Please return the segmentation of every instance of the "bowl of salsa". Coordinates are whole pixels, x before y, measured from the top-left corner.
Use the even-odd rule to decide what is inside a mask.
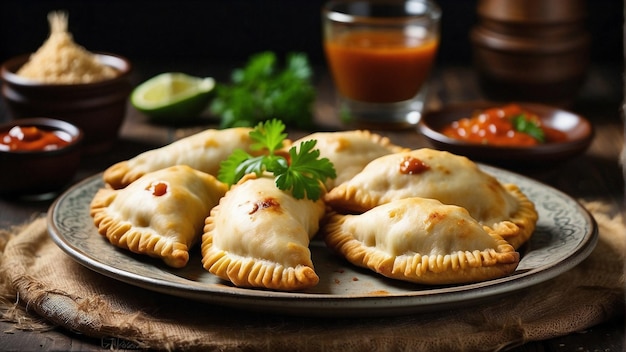
[[[522,168],[528,166],[567,159],[586,151],[593,138],[593,128],[590,122],[582,116],[573,112],[538,103],[498,103],[482,101],[452,105],[439,110],[426,113],[417,127],[433,147],[469,157],[474,160],[503,165],[508,165]]]
[[[81,129],[70,123],[56,119],[44,118],[26,118],[11,121],[0,125],[0,164],[2,168],[0,175],[0,195],[5,197],[40,198],[47,196],[53,196],[59,191],[71,183],[79,167],[81,154],[80,146],[83,140],[83,133]]]

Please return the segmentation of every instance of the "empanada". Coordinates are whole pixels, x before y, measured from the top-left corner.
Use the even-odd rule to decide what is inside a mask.
[[[240,287],[254,287],[288,291],[305,289],[316,285],[320,279],[315,272],[308,244],[319,228],[319,223],[325,212],[324,203],[320,200],[314,202],[307,199],[295,199],[290,193],[277,189],[273,177],[257,177],[251,174],[246,176],[228,191],[206,220],[201,247],[203,267],[210,272]]]
[[[212,176],[183,165],[178,165],[146,174],[125,188],[118,190],[103,188],[96,193],[90,205],[90,213],[100,234],[104,236],[114,245],[138,253],[162,259],[167,265],[177,268],[185,266],[189,259],[189,248],[201,238],[205,218],[227,190],[227,186]]]
[[[467,209],[470,215],[480,223],[493,228],[516,248],[528,240],[534,230],[537,219],[537,214],[533,203],[513,184],[502,185],[496,178],[480,170],[477,164],[465,157],[431,149],[425,148],[383,156],[372,161],[359,173],[351,179],[337,186],[326,194],[324,200],[334,209],[340,212],[360,213],[394,200],[411,197],[434,198],[444,203],[460,206]]]
[[[519,262],[519,255],[512,246],[498,235],[488,233],[489,228],[484,227],[474,220],[464,208],[445,204],[433,199],[413,197],[395,200],[358,215],[333,214],[323,228],[323,236],[327,245],[355,265],[368,268],[387,277],[422,284],[454,284],[476,282],[501,277],[514,271]]]
[[[337,175],[336,179],[328,179],[325,184],[328,190],[350,179],[359,172],[371,161],[384,155],[410,150],[409,149],[392,144],[388,138],[379,135],[366,130],[353,130],[349,131],[329,132],[319,132],[311,134],[295,141],[293,145],[299,145],[301,142],[314,139],[317,140],[316,147],[320,152],[320,157],[329,159],[334,165]]]
[[[114,189],[123,188],[146,173],[176,165],[187,165],[194,169],[216,176],[221,162],[225,159],[236,149],[240,148],[251,153],[250,148],[252,141],[248,133],[253,129],[241,127],[221,130],[213,129],[208,129],[188,137],[183,138],[163,147],[144,152],[130,159],[116,163],[105,170],[103,177],[104,182]]]

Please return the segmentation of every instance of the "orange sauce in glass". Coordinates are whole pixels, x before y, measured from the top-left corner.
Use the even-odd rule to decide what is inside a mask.
[[[448,137],[476,144],[485,144],[499,146],[533,146],[544,143],[552,143],[566,140],[567,136],[562,132],[543,125],[538,115],[530,111],[522,109],[518,104],[510,104],[505,106],[488,109],[474,113],[471,117],[463,118],[444,127],[441,132]],[[516,117],[521,115],[527,120],[538,126],[543,132],[544,140],[540,141],[529,134],[515,130],[512,120]]]
[[[324,45],[329,64],[336,84],[339,91],[343,96],[356,101],[377,103],[387,103],[403,101],[413,98],[419,91],[427,77],[432,66],[438,46],[438,39],[430,39],[424,42],[419,39],[408,37],[400,31],[376,31],[365,30],[356,32],[350,32],[326,40]]]
[[[67,145],[71,142],[71,136],[61,131],[55,130],[51,131],[32,126],[15,126],[8,131],[0,134],[0,150],[7,151],[38,151],[59,149]]]

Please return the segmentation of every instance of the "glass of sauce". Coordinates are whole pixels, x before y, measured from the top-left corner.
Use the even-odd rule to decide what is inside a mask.
[[[439,43],[439,27],[441,11],[437,5],[429,0],[409,0],[396,2],[369,0],[371,1],[331,1],[322,10],[324,48],[327,60],[338,94],[340,116],[343,121],[378,128],[396,128],[400,126],[411,126],[419,122],[426,97],[426,84],[434,62]]]

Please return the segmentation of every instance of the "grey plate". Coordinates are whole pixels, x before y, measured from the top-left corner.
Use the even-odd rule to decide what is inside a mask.
[[[332,254],[321,241],[314,239],[311,244],[312,257],[320,282],[315,288],[302,292],[279,292],[255,289],[236,288],[202,269],[198,245],[192,249],[189,264],[183,269],[169,268],[157,260],[116,248],[99,235],[89,214],[89,204],[96,191],[103,186],[101,174],[95,175],[75,185],[57,199],[48,211],[48,230],[54,242],[77,262],[92,270],[115,279],[150,290],[209,303],[252,310],[304,316],[387,316],[447,309],[483,301],[546,281],[574,267],[589,255],[595,247],[598,237],[596,223],[588,211],[572,198],[555,189],[533,180],[508,171],[481,165],[482,169],[506,183],[516,183],[535,204],[539,213],[537,228],[529,243],[522,248],[522,258],[516,272],[504,278],[471,284],[448,286],[424,286],[387,279],[367,270],[355,267]]]

